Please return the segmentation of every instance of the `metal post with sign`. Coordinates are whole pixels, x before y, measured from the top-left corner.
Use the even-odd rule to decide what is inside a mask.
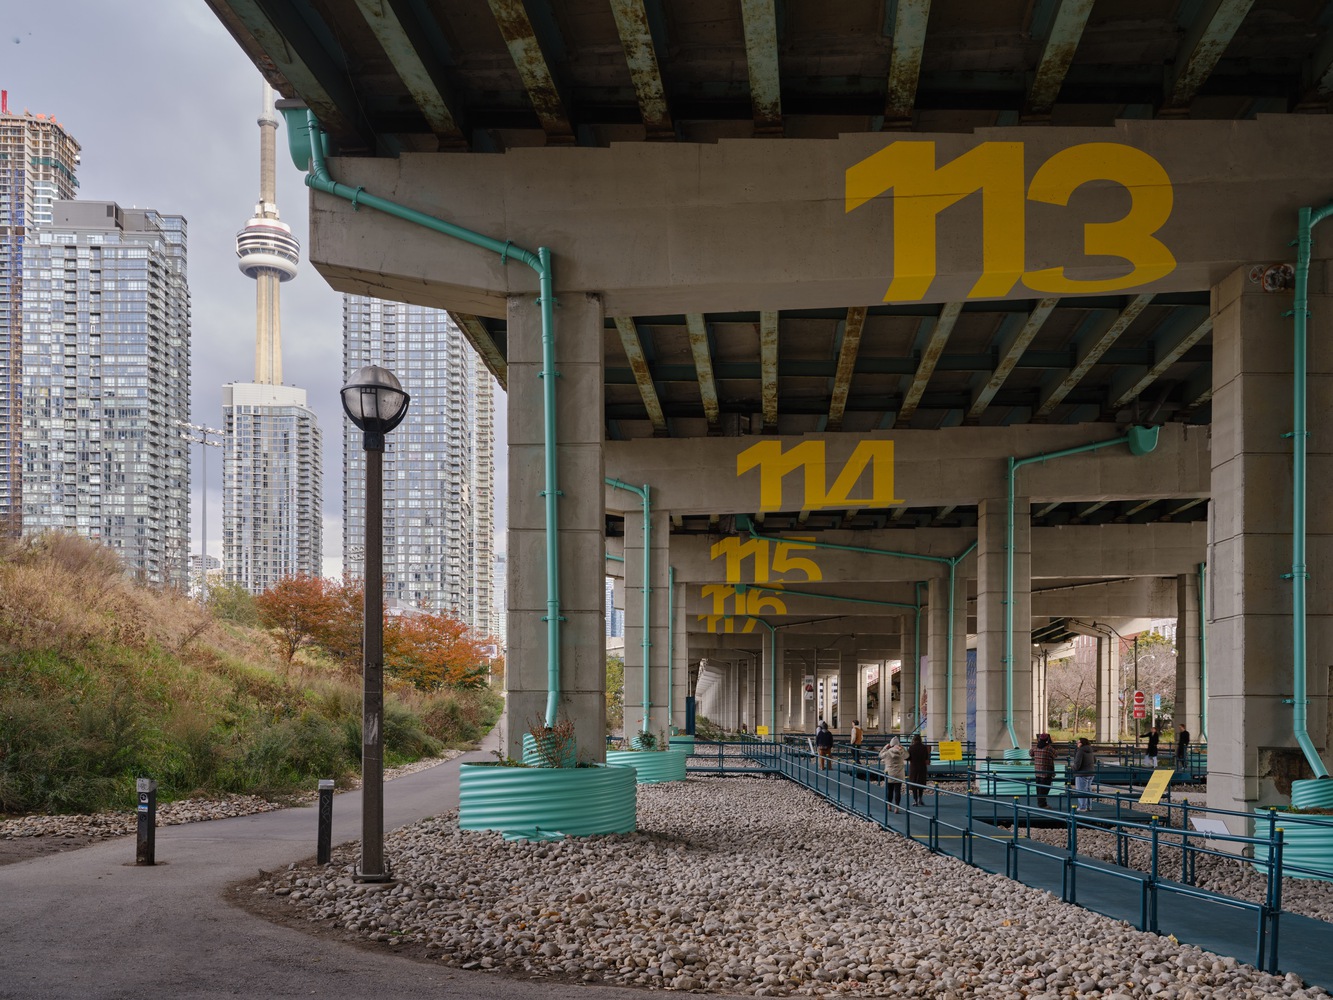
[[[147,866],[155,866],[155,845],[156,781],[148,778],[136,778],[137,809],[136,865]]]

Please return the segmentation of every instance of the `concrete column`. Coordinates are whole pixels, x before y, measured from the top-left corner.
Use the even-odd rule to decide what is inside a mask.
[[[916,664],[921,653],[916,647],[915,614],[906,614],[901,619],[902,666],[900,671],[901,701],[898,710],[902,718],[902,730],[907,733],[915,727],[917,720],[917,694],[916,687],[917,675]],[[892,731],[893,715],[888,696],[891,689],[891,679],[886,661],[881,671],[881,729],[885,732]]]
[[[1048,660],[1047,654],[1043,651],[1033,657],[1033,727],[1039,732],[1049,729],[1047,688]]]
[[[1205,737],[1201,720],[1202,700],[1200,609],[1200,595],[1197,574],[1183,574],[1177,578],[1177,594],[1178,600],[1176,646],[1176,684],[1174,718],[1177,727],[1183,722],[1196,741]]]
[[[837,650],[841,656],[839,668],[839,731],[849,738],[854,720],[860,720],[864,723],[864,708],[860,693],[858,642],[853,638],[850,650]]]
[[[599,297],[573,293],[562,296],[556,316],[555,351],[558,372],[556,430],[559,499],[557,505],[560,546],[560,685],[559,717],[575,721],[579,760],[605,760],[605,599],[603,461],[603,313]],[[534,296],[513,296],[507,306],[509,398],[508,412],[508,624],[506,753],[517,758],[522,756],[522,738],[530,720],[545,719],[548,662],[543,409],[540,312]]]
[[[977,751],[978,757],[1000,757],[1013,746],[1006,720],[1006,605],[1007,498],[981,500],[978,511]],[[1014,661],[1012,683],[1013,713],[1012,724],[1020,749],[1028,750],[1033,732],[1031,666],[1031,532],[1030,501],[1020,497],[1015,501],[1013,566],[1012,649]]]
[[[1118,742],[1121,732],[1121,724],[1125,713],[1124,706],[1120,700],[1123,689],[1122,671],[1120,659],[1120,642],[1118,638],[1099,637],[1097,641],[1097,742]]]
[[[1208,565],[1207,716],[1209,740],[1208,806],[1240,810],[1288,801],[1291,780],[1313,776],[1293,736],[1292,587],[1292,441],[1292,366],[1292,295],[1264,293],[1242,267],[1213,288],[1213,419],[1211,431],[1213,545]],[[1308,444],[1306,665],[1308,731],[1328,763],[1329,674],[1333,656],[1333,574],[1333,505],[1326,501],[1333,484],[1333,451],[1329,448],[1327,414],[1333,411],[1333,304],[1329,261],[1321,260],[1311,266],[1309,314]],[[1328,224],[1316,232],[1325,240]]]
[[[669,725],[676,727],[679,732],[684,733],[686,722],[686,698],[692,691],[690,680],[690,665],[688,653],[688,617],[686,613],[686,584],[677,582],[674,587],[674,648],[669,651],[671,666],[671,680]],[[733,706],[735,668],[728,668],[727,707]]]
[[[648,730],[657,736],[669,726],[667,703],[668,621],[668,572],[670,519],[668,513],[654,511],[651,517],[651,562],[649,568],[649,640],[647,652],[649,669]],[[625,558],[625,704],[626,734],[642,731],[644,716],[643,669],[644,665],[643,516],[641,510],[627,510],[625,514],[624,554]],[[624,495],[638,501],[631,493]]]

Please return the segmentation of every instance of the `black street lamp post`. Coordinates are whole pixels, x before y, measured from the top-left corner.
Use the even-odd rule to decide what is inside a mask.
[[[357,879],[366,882],[380,882],[389,880],[383,856],[383,547],[383,495],[382,466],[385,438],[405,417],[410,398],[392,372],[373,364],[357,370],[340,391],[344,412],[362,432],[366,466],[364,561],[363,716],[362,764],[362,831],[361,862]]]

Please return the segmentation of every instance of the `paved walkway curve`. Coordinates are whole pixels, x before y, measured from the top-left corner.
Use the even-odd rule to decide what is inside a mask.
[[[95,1000],[152,996],[173,998],[294,997],[452,1000],[458,998],[642,1000],[643,991],[504,978],[480,972],[466,972],[318,937],[267,922],[226,901],[225,890],[230,884],[314,855],[317,812],[313,806],[158,829],[155,868],[134,866],[135,838],[119,838],[81,849],[0,867],[0,998],[7,1000]],[[458,807],[458,763],[486,759],[480,751],[385,784],[385,828],[392,829]],[[360,793],[337,795],[334,810],[334,844],[360,838]]]

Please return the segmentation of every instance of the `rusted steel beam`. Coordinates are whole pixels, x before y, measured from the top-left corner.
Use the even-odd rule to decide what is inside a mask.
[[[642,0],[611,0],[611,6],[644,123],[648,140],[670,140],[676,137],[646,10]]]
[[[1254,4],[1254,0],[1207,0],[1189,28],[1177,52],[1165,89],[1163,110],[1185,109],[1211,74]]]
[[[913,115],[931,5],[931,0],[898,0],[893,31],[891,60],[887,86],[885,110],[885,127],[910,123]]]
[[[618,332],[651,424],[656,437],[669,436],[667,424],[642,345],[637,327],[632,317],[617,316],[615,322]]]
[[[549,144],[573,144],[574,133],[553,75],[525,6],[523,0],[487,0],[507,45]]]
[[[1112,410],[1123,407],[1139,396],[1191,347],[1198,342],[1212,330],[1212,316],[1204,316],[1201,321],[1197,319],[1197,315],[1183,314],[1172,325],[1172,329],[1164,332],[1154,343],[1156,362],[1146,368],[1137,368],[1119,373],[1111,383],[1109,395],[1109,404]]]
[[[844,324],[836,374],[832,385],[832,399],[827,424],[827,430],[840,431],[855,367],[867,311],[867,307],[849,307]]]
[[[761,364],[761,391],[763,422],[765,432],[777,431],[778,413],[778,358],[779,316],[776,311],[760,313],[759,333]]]
[[[712,362],[707,328],[702,314],[694,313],[686,315],[687,329],[703,407],[710,431],[717,430],[720,417],[720,409],[719,400]]]
[[[956,301],[943,304],[938,319],[924,321],[933,325],[919,362],[917,370],[904,396],[903,402],[894,420],[894,424],[904,426],[909,424],[919,404],[923,394],[962,310],[963,302]]]
[[[1085,338],[1086,343],[1079,343],[1078,363],[1048,387],[1043,387],[1040,403],[1032,415],[1034,419],[1044,418],[1050,415],[1054,410],[1098,362],[1102,356],[1130,326],[1152,299],[1152,294],[1136,296],[1101,332]]]
[[[1021,328],[1009,334],[1000,344],[998,362],[994,371],[984,385],[977,390],[967,414],[968,419],[976,419],[984,411],[1018,363],[1023,353],[1059,303],[1059,298],[1045,298],[1037,303]]]
[[[1032,115],[1048,115],[1055,102],[1073,59],[1095,0],[1060,0],[1052,17],[1049,31],[1046,36],[1041,55],[1026,102],[1026,113]]]
[[[438,58],[426,47],[425,34],[414,18],[408,24],[402,20],[394,5],[384,0],[356,0],[357,7],[436,137],[441,149],[467,149],[466,129],[452,108],[457,105],[451,87]]]
[[[507,391],[507,361],[482,320],[475,315],[449,311],[448,315],[462,332],[465,338],[477,351],[485,366],[495,377],[500,387]]]
[[[741,0],[741,9],[745,38],[748,71],[756,134],[782,135],[783,129],[776,17],[774,0]]]

